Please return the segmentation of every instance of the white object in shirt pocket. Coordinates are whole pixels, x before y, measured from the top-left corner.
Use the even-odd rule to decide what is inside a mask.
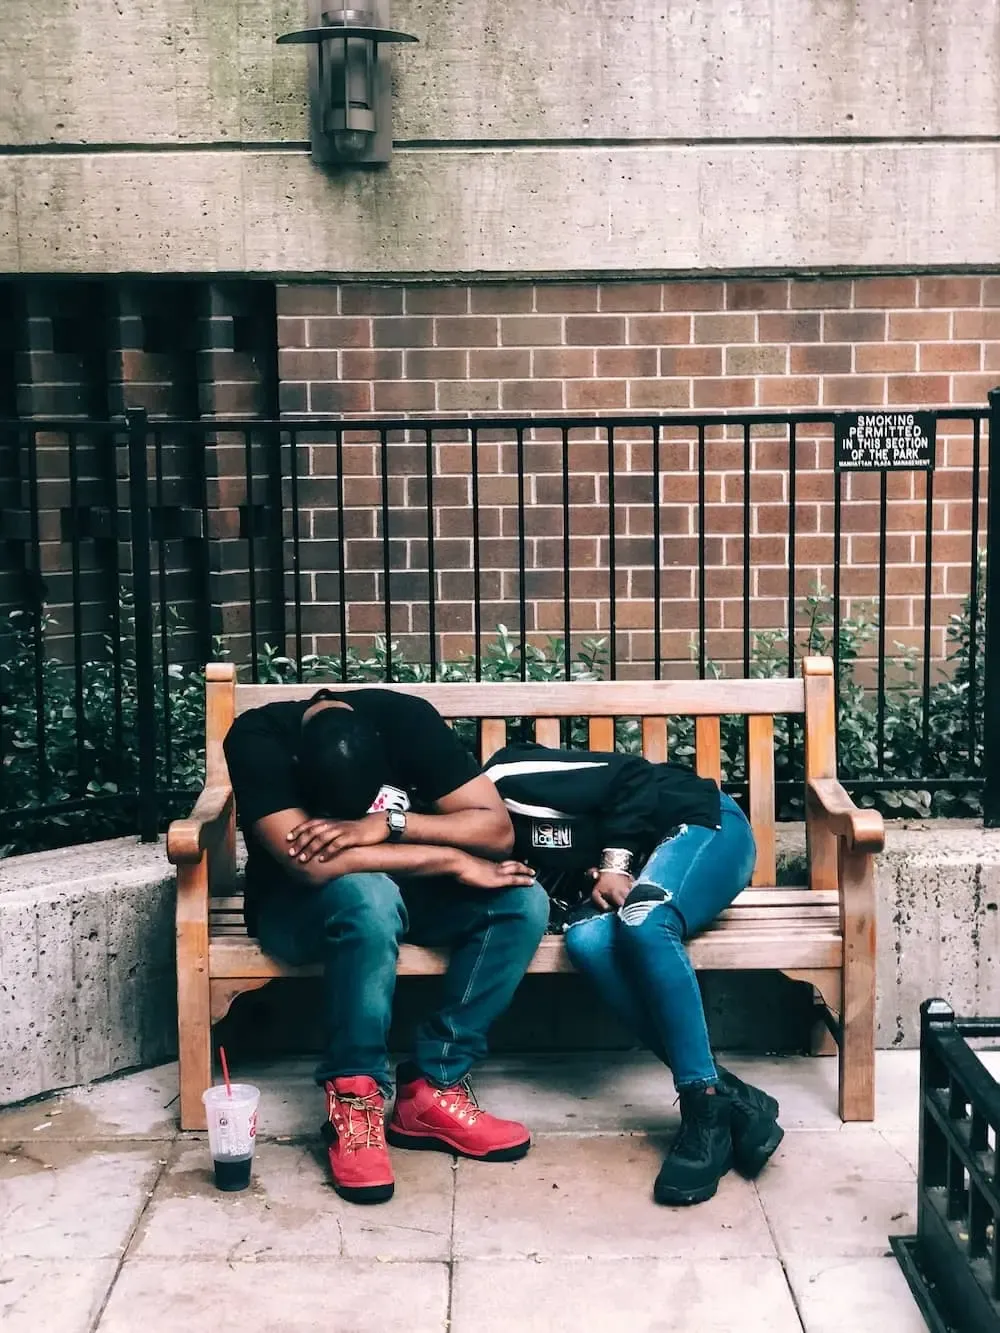
[[[409,797],[405,791],[387,784],[382,786],[374,801],[370,807],[368,813],[379,813],[392,810],[407,812],[411,809]]]

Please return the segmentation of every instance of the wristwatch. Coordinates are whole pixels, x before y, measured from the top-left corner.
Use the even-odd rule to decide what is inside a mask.
[[[393,809],[386,812],[386,816],[388,828],[388,842],[393,843],[398,843],[402,840],[406,830],[407,818],[404,812]]]

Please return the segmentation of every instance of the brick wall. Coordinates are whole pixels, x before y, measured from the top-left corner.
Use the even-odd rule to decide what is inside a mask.
[[[108,419],[140,406],[159,420],[276,415],[274,288],[269,284],[130,281],[9,283],[0,294],[0,416]],[[35,433],[15,429],[0,438],[0,639],[5,627],[4,612],[42,597],[54,619],[48,633],[49,649],[65,659],[74,654],[73,632],[81,632],[83,657],[101,656],[119,586],[127,582],[130,566],[127,469],[122,438],[61,430]],[[173,607],[191,632],[172,635],[171,651],[182,660],[203,657],[211,632],[228,634],[237,653],[248,627],[247,469],[243,435],[205,435],[159,427],[148,452],[155,592],[160,608]],[[250,471],[255,483],[255,559],[260,633],[275,638],[276,608],[281,606],[280,543],[268,542],[268,515],[281,522],[278,483],[263,440],[251,440]],[[33,503],[39,509],[37,562],[30,533]],[[73,594],[74,547],[79,565],[78,597]]]
[[[979,405],[1000,381],[1000,276],[804,280],[448,286],[291,285],[278,287],[279,401],[284,415],[538,414]],[[743,647],[744,449],[739,431],[709,428],[705,442],[704,528],[700,528],[697,434],[690,428],[662,432],[660,489],[661,651],[668,662],[688,663],[699,616],[699,535],[703,535],[708,656],[738,661]],[[616,645],[624,669],[646,670],[653,656],[652,431],[620,429],[614,442]],[[453,657],[472,647],[472,450],[468,435],[434,433],[434,563],[441,653]],[[533,431],[523,441],[525,629],[536,640],[561,631],[564,616],[562,450],[559,433]],[[387,449],[393,633],[413,655],[427,657],[428,563],[425,444],[412,434]],[[576,640],[610,626],[607,438],[583,427],[569,435],[572,626]],[[749,548],[752,628],[781,630],[788,624],[789,448],[786,427],[762,426],[752,431]],[[484,629],[520,623],[518,450],[511,430],[480,433],[477,452]],[[973,440],[968,424],[941,427],[933,497],[931,652],[943,655],[945,625],[969,590],[973,529]],[[359,431],[345,436],[343,494],[348,633],[360,642],[383,627],[381,450],[376,436]],[[302,446],[303,564],[309,646],[336,652],[339,641],[336,460],[329,437],[310,436]],[[899,472],[886,480],[886,637],[920,649],[924,640],[926,479]],[[834,477],[831,428],[799,427],[795,453],[796,599],[833,584]],[[857,475],[843,479],[840,557],[844,614],[863,614],[879,591],[880,478]],[[985,447],[978,482],[985,497]]]
[[[382,444],[364,421],[374,416],[661,413],[755,409],[980,404],[1000,377],[1000,276],[654,283],[362,286],[137,282],[12,284],[0,333],[0,389],[23,418],[54,413],[102,416],[141,404],[157,415],[218,421],[235,416],[338,414],[354,419],[343,440],[343,477],[332,432],[303,433],[298,451],[304,649],[339,652],[342,627],[358,648],[384,629],[387,587],[392,634],[413,657],[429,656],[432,555],[438,654],[451,659],[473,649],[476,557],[484,633],[501,624],[523,631],[537,643],[562,632],[565,618],[563,452],[559,431],[526,430],[519,448],[513,427],[479,431],[474,452],[466,431],[437,429],[432,450],[433,524],[427,520],[427,445],[420,431],[387,439],[389,576],[384,571]],[[753,428],[747,525],[741,433],[718,426],[704,435],[704,515],[699,506],[699,444],[694,428],[663,427],[660,450],[660,551],[653,544],[652,430],[618,428],[614,442],[614,551],[609,532],[609,450],[606,436],[585,423],[567,434],[571,628],[574,644],[610,628],[613,554],[617,659],[624,670],[647,671],[655,655],[654,566],[660,571],[660,652],[666,663],[688,664],[704,597],[707,655],[738,662],[744,643],[743,560],[750,560],[751,629],[782,631],[788,618],[790,453],[786,427]],[[264,431],[251,435],[249,471],[244,437],[222,429],[208,438],[162,431],[163,486],[152,495],[154,535],[164,537],[164,601],[181,608],[197,635],[173,644],[179,654],[198,656],[210,630],[225,633],[238,657],[249,650],[251,561],[258,604],[257,643],[279,643],[292,626],[290,452]],[[127,569],[127,544],[112,539],[112,502],[128,500],[108,447],[80,447],[78,513],[70,505],[65,436],[42,437],[37,448],[43,575],[49,605],[68,606],[73,525],[81,525],[81,618],[88,636],[103,630],[118,568]],[[932,511],[931,652],[942,656],[946,623],[968,591],[973,540],[973,442],[969,428],[952,422],[941,427]],[[924,641],[926,481],[920,474],[893,474],[886,481],[886,619],[889,639],[920,649]],[[834,482],[830,425],[799,427],[795,452],[795,598],[834,584]],[[870,609],[879,589],[880,478],[844,479],[840,560],[844,615]],[[33,592],[26,452],[12,438],[0,452],[5,545],[0,593],[8,606]],[[347,622],[340,626],[342,544]],[[978,491],[985,497],[985,446]]]

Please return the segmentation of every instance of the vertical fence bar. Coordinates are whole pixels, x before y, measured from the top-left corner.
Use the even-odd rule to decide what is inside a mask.
[[[123,760],[125,752],[123,704],[122,617],[122,583],[121,552],[123,536],[121,530],[121,517],[119,501],[119,437],[112,434],[109,438],[111,449],[111,525],[114,566],[114,579],[112,597],[112,632],[111,636],[112,672],[115,700],[114,725],[114,753],[117,758],[116,776],[120,781],[124,774]],[[129,445],[126,438],[126,452]]]
[[[834,487],[833,577],[832,651],[834,671],[834,682],[836,717],[836,742],[838,763],[840,752],[840,676],[841,576],[842,502],[843,478],[834,465],[833,475]]]
[[[699,678],[704,679],[706,674],[706,600],[705,577],[706,566],[705,543],[705,426],[700,424],[698,428],[698,619],[699,626],[698,639],[698,660]]]
[[[610,679],[617,679],[616,585],[616,511],[615,488],[615,446],[614,427],[609,424],[607,428],[608,442],[608,494],[609,516],[609,655]]]
[[[796,459],[797,449],[797,429],[795,420],[789,421],[788,449],[788,577],[786,597],[787,643],[787,674],[790,679],[794,678],[796,671],[795,638],[796,624],[796,589],[797,487]],[[790,773],[794,770],[795,756],[799,740],[798,719],[794,714],[789,714],[786,719],[787,729],[787,760]],[[782,802],[776,791],[778,818],[781,818]]]
[[[654,679],[660,680],[662,669],[661,549],[660,482],[660,423],[656,422],[653,427],[652,450],[652,471],[653,511],[652,515],[653,545],[654,655]]]
[[[971,778],[977,771],[978,694],[979,608],[979,526],[981,447],[981,423],[978,417],[973,422],[972,494],[969,638],[968,723],[968,746],[969,760],[968,773]]]
[[[987,827],[1000,827],[1000,388],[989,394],[989,436],[988,441],[986,611],[984,677],[984,821]]]
[[[520,678],[523,682],[527,677],[526,636],[526,553],[525,526],[524,427],[519,425],[516,429],[517,503],[518,519],[518,577]]]
[[[434,449],[432,428],[426,427],[426,483],[427,525],[428,605],[429,661],[431,681],[436,681],[437,663],[436,624],[436,577],[434,551],[435,536],[434,483]]]
[[[49,796],[50,780],[47,750],[44,659],[45,595],[42,568],[40,530],[38,462],[38,433],[33,428],[28,435],[28,467],[30,538],[33,565],[31,596],[34,624],[33,647],[33,680],[35,699],[35,728],[39,803],[45,804]]]
[[[290,492],[292,532],[293,617],[295,649],[296,679],[301,683],[302,677],[302,649],[303,645],[301,583],[301,524],[299,500],[298,451],[298,433],[293,428],[289,433],[290,461]]]
[[[163,455],[162,430],[156,429],[154,433],[154,489],[157,514],[161,527],[157,539],[157,558],[159,618],[160,661],[160,683],[162,704],[164,776],[168,792],[173,787],[173,766],[169,658],[169,634],[166,560],[166,539],[162,527],[164,520]]]
[[[244,428],[245,496],[246,504],[246,536],[248,556],[247,566],[248,574],[249,617],[251,660],[251,676],[254,683],[259,680],[258,661],[257,604],[256,579],[256,530],[254,504],[252,433],[249,428]]]
[[[922,747],[923,765],[926,772],[929,756],[931,665],[933,545],[934,519],[933,510],[934,484],[934,472],[930,468],[926,473],[925,544],[923,660],[922,687]]]
[[[79,434],[71,429],[68,433],[68,461],[70,516],[72,613],[76,767],[77,771],[77,795],[82,796],[87,784],[84,773],[85,761],[84,674],[83,667],[81,575],[80,564],[80,531],[81,517],[79,501],[78,450]]]
[[[269,497],[267,534],[270,593],[273,619],[272,624],[279,650],[284,655],[287,650],[286,637],[287,633],[286,604],[284,589],[284,519],[283,486],[281,467],[281,433],[278,427],[266,427],[263,440],[266,455],[267,487]]]
[[[743,673],[746,678],[750,673],[751,645],[751,568],[750,555],[752,515],[750,497],[751,475],[751,453],[752,445],[750,424],[745,423],[743,428],[743,609]]]
[[[390,581],[391,577],[391,567],[389,541],[389,492],[387,431],[383,427],[380,431],[381,496],[383,562],[384,631],[385,637],[385,672],[387,681],[392,681],[392,626]]]
[[[152,578],[150,555],[150,525],[147,453],[147,419],[145,410],[128,410],[129,499],[131,522],[131,554],[135,628],[136,692],[138,755],[138,819],[140,836],[143,841],[156,841],[158,828],[156,756],[156,708],[153,651]]]
[[[795,657],[796,597],[796,512],[797,496],[796,449],[797,442],[796,423],[792,420],[789,424],[788,451],[788,563],[787,608],[786,612],[788,644],[787,663],[787,673],[790,678],[794,677],[796,668]]]
[[[344,451],[343,428],[337,427],[335,435],[335,453],[337,474],[336,495],[337,516],[338,586],[340,632],[340,675],[343,682],[347,682],[348,676],[347,603],[346,590],[346,557],[344,471]]]
[[[572,678],[572,665],[571,564],[569,458],[569,445],[568,428],[563,426],[561,431],[562,443],[561,468],[562,472],[563,560],[563,621],[564,643],[564,673],[567,680]]]
[[[472,425],[470,433],[472,522],[473,598],[475,680],[480,682],[482,675],[482,627],[481,572],[479,491],[478,429]]]
[[[199,586],[200,600],[197,617],[197,632],[199,643],[199,655],[201,662],[207,663],[213,656],[212,578],[210,544],[213,536],[209,502],[208,448],[208,438],[195,429],[189,430],[185,428],[182,436],[188,440],[192,469],[197,479],[201,529],[197,561],[196,581]]]
[[[878,777],[884,777],[885,763],[885,685],[886,681],[885,656],[887,557],[887,471],[880,472],[879,561],[879,614],[878,637],[877,692],[877,757]]]

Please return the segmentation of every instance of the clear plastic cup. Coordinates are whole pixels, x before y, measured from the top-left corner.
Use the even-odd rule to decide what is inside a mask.
[[[257,1114],[260,1095],[259,1089],[251,1085],[232,1083],[229,1090],[223,1085],[211,1087],[203,1093],[202,1098],[206,1111],[210,1150],[214,1161],[216,1188],[227,1192],[246,1189],[250,1182],[252,1162],[256,1138]]]

